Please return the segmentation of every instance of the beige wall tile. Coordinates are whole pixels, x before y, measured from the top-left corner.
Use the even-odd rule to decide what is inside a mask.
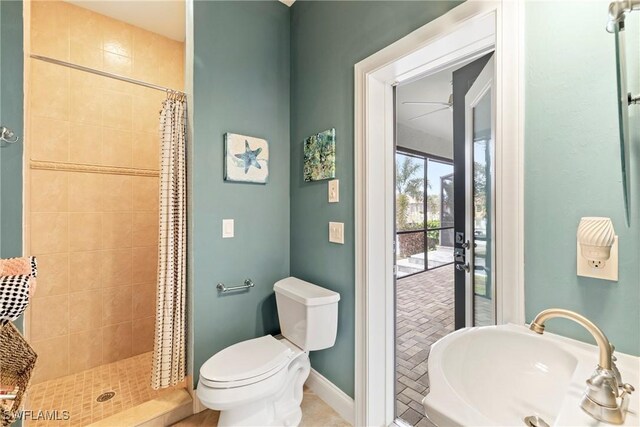
[[[130,357],[132,353],[132,323],[130,322],[120,323],[120,324],[103,327],[103,363],[108,363],[125,358]]]
[[[152,133],[158,134],[159,128],[159,112],[161,108],[161,101],[158,101],[158,94],[154,93],[154,94],[149,93],[144,96],[136,96],[133,100],[133,109],[136,113],[136,119],[133,123],[133,130],[141,132]],[[160,96],[163,93],[159,92]]]
[[[135,355],[147,352],[152,351],[154,345],[155,317],[145,317],[147,318],[138,319],[132,322],[132,353]]]
[[[102,163],[102,128],[99,126],[76,123],[72,123],[69,145],[69,160],[73,163],[101,165]]]
[[[131,95],[106,89],[102,92],[103,118],[102,124],[106,127],[123,130],[132,130],[133,103]]]
[[[132,286],[119,286],[121,287],[108,288],[102,289],[102,324],[105,326],[121,323],[132,319]]]
[[[70,78],[69,68],[36,60],[31,60],[31,92],[30,101],[31,115],[62,120],[69,120]]]
[[[102,251],[92,251],[90,252],[76,252],[70,254],[69,265],[70,270],[69,275],[69,288],[70,292],[76,292],[99,288],[102,286],[104,255]]]
[[[102,248],[102,214],[94,212],[88,213],[76,213],[74,212],[69,214],[69,251],[72,252],[98,250]]]
[[[132,265],[133,263],[132,276],[132,283],[136,284],[149,283],[154,283],[157,279],[157,264],[158,260],[157,255],[157,247],[153,246],[154,247],[133,248]]]
[[[105,129],[103,133],[103,164],[111,166],[124,167],[132,167],[132,133],[129,131],[121,131],[113,129]]]
[[[159,178],[155,177],[134,177],[133,182],[133,211],[157,211],[159,206]]]
[[[69,290],[69,279],[70,275],[69,266],[69,253],[60,253],[54,254],[41,255],[37,256],[38,270],[37,285],[34,299],[54,295],[67,294]]]
[[[129,285],[132,283],[132,249],[117,249],[113,250],[107,250],[103,251],[103,275],[102,284],[103,288],[110,287]]]
[[[108,72],[124,76],[130,77],[132,75],[133,63],[132,58],[128,56],[121,55],[107,51],[103,51],[103,62],[104,70]]]
[[[136,31],[134,34],[134,76],[159,85],[156,70],[158,69],[161,59],[155,54],[158,49],[159,44],[162,38],[160,35],[146,31]]]
[[[34,350],[38,355],[38,359],[32,379],[32,383],[37,383],[69,374],[69,360],[68,335],[58,337],[31,343]]]
[[[71,86],[85,86],[92,87],[99,91],[104,85],[106,78],[99,75],[78,70],[70,69],[70,78]],[[100,68],[102,68],[102,54],[103,53],[99,52],[100,58]]]
[[[30,233],[31,243],[31,252],[36,255],[65,252],[68,251],[69,238],[68,233],[69,232],[68,223],[69,218],[67,213],[31,213],[31,229]]]
[[[70,91],[70,122],[88,124],[99,126],[102,124],[103,106],[103,102],[101,98],[101,92],[94,87],[82,85],[74,85]]]
[[[69,29],[69,12],[70,6],[62,2],[52,1],[33,1],[31,5],[31,52],[64,60],[69,60],[69,42],[70,38]]]
[[[31,116],[31,125],[30,123],[31,132],[29,136],[30,151],[31,159],[46,161],[58,161],[63,162],[69,160],[69,148],[70,130],[68,121],[51,119],[44,117]]]
[[[31,183],[32,187],[31,196],[31,212],[66,212],[68,207],[68,174],[64,172],[43,170],[33,170],[31,173]]]
[[[132,167],[155,170],[160,170],[160,143],[158,133],[140,132],[134,132],[133,134],[132,153],[133,151]]]
[[[72,63],[81,65],[98,70],[103,70],[103,50],[92,48],[86,44],[72,39],[70,45],[70,57]]]
[[[133,214],[133,246],[143,247],[144,246],[155,246],[158,242],[159,221],[158,212],[137,212]]]
[[[133,319],[138,319],[146,317],[155,316],[156,312],[156,283],[144,284],[133,285],[132,292],[133,315]]]
[[[118,212],[116,213],[103,213],[103,228],[102,232],[103,240],[103,249],[107,249],[130,248],[132,245],[132,213],[128,212]]]
[[[31,340],[34,342],[69,334],[69,300],[68,295],[59,295],[57,296],[51,296],[35,299],[31,305],[32,309],[31,316]]]
[[[135,177],[120,175],[104,175],[104,208],[106,212],[112,212],[116,211],[123,212],[130,211],[132,207],[132,183]]]
[[[102,51],[102,29],[101,22],[106,18],[87,9],[72,5],[69,9],[70,29],[70,37],[71,41],[85,45],[87,50],[98,51]]]
[[[69,353],[74,356],[71,364],[70,362],[70,373],[75,373],[98,366],[102,364],[102,329],[96,329],[77,333],[69,335]]]
[[[69,305],[70,309],[69,320],[69,332],[74,333],[83,331],[96,330],[101,328],[103,315],[102,314],[103,290],[99,289],[95,289],[82,292],[73,293],[69,295]]]
[[[102,186],[104,175],[93,173],[75,173],[69,173],[69,212],[101,212],[103,208],[103,186]]]
[[[103,45],[103,50],[120,55],[131,57],[133,56],[133,27],[125,23],[108,18],[102,19]]]

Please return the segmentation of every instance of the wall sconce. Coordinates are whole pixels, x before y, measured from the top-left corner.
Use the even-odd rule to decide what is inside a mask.
[[[614,281],[618,281],[618,237],[615,232],[611,219],[604,217],[582,217],[578,226],[577,237],[577,276],[590,277]]]

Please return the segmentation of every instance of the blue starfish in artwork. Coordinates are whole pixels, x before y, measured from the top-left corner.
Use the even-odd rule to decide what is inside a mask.
[[[258,161],[257,156],[261,153],[262,149],[260,147],[255,150],[251,150],[248,141],[245,140],[245,152],[242,154],[235,154],[235,157],[241,159],[244,163],[244,170],[246,174],[251,166],[255,166],[258,169],[262,169]]]

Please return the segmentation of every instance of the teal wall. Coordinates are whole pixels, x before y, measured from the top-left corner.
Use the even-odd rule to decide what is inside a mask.
[[[22,141],[23,135],[23,40],[22,1],[11,1],[1,0],[0,5],[0,123],[14,130]],[[23,144],[22,142],[0,149],[0,256],[5,257],[18,256],[22,255],[22,156]]]
[[[276,281],[289,275],[289,89],[290,77],[289,9],[277,1],[196,1],[194,6],[195,48],[192,162],[192,246],[194,370],[197,378],[201,364],[218,351],[237,342],[279,330],[273,288]],[[223,182],[223,136],[226,131],[266,138],[270,147],[269,182],[265,185],[227,183]],[[250,292],[218,297],[215,287],[219,281],[229,285],[241,283],[245,278],[252,278],[256,285]],[[222,220],[226,218],[235,218],[235,239],[221,239]]]
[[[528,322],[541,310],[551,307],[562,307],[580,312],[600,326],[620,351],[640,355],[640,212],[638,200],[640,196],[640,109],[633,106],[632,131],[632,227],[627,229],[624,220],[617,125],[614,36],[604,30],[608,1],[592,2],[554,2],[529,2],[526,7],[526,132],[525,155],[525,261],[526,317]],[[619,283],[576,277],[576,230],[579,219],[584,216],[604,216],[612,218],[619,240]],[[632,45],[628,68],[632,93],[640,93],[639,14],[631,14],[628,19],[627,38]],[[587,332],[565,320],[551,320],[549,330],[591,342]]]
[[[349,395],[354,396],[355,299],[354,186],[354,65],[358,62],[448,11],[459,2],[421,1],[339,1],[297,1],[291,9],[291,267],[292,275],[341,293],[337,342],[333,348],[311,353],[312,366]],[[336,175],[340,182],[340,203],[327,204],[327,182],[304,183],[302,173],[302,143],[305,137],[332,127],[336,128],[337,148]],[[337,245],[328,242],[328,221],[345,222],[345,245]]]

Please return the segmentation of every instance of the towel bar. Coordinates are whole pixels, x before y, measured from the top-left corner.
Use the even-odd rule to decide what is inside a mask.
[[[231,287],[227,287],[222,283],[218,283],[216,287],[218,291],[223,293],[227,292],[232,291],[247,289],[254,287],[255,285],[251,279],[247,279],[244,281],[244,285],[235,286]]]

